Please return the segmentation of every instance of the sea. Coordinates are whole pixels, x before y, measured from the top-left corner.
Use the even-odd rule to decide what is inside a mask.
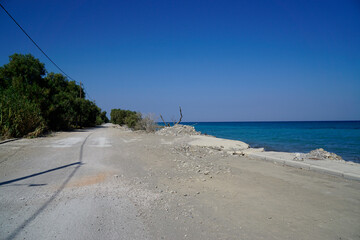
[[[181,124],[194,126],[196,130],[202,133],[225,139],[238,140],[248,143],[251,147],[258,148],[263,148],[267,151],[296,152],[305,153],[318,148],[322,148],[327,151],[335,153],[340,156],[345,160],[360,163],[360,121],[300,121],[298,122],[186,122]]]

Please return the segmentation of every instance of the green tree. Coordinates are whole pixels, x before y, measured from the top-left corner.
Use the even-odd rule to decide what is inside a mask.
[[[95,103],[85,99],[85,94],[84,89],[73,81],[68,81],[66,77],[61,74],[55,73],[50,73],[45,76],[46,72],[44,64],[29,54],[24,55],[20,54],[15,54],[9,57],[10,62],[0,68],[0,131],[1,135],[8,137],[19,137],[33,132],[37,134],[46,129],[55,130],[69,129],[77,127],[88,127],[107,120],[106,113],[102,114],[101,110]]]
[[[135,128],[135,127],[139,122],[142,118],[141,119],[141,114],[134,111],[118,109],[112,109],[110,114],[111,116],[111,122],[115,124],[124,125],[126,125],[131,128]]]

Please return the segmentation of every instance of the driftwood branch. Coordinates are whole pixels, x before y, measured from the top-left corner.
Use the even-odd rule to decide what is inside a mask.
[[[170,127],[170,124],[166,123],[163,118],[161,114],[160,115],[160,116],[164,124],[164,126],[166,126]]]
[[[179,124],[182,120],[183,114],[182,116],[182,111],[181,107],[179,107],[180,113],[180,118],[178,122],[175,124]]]
[[[176,125],[178,124],[182,121],[183,115],[182,114],[182,110],[180,106],[179,108],[180,112],[180,118],[178,122],[173,121],[175,122],[173,122],[175,126]],[[165,122],[161,114],[160,113],[160,118],[161,118],[165,126],[171,127],[170,126],[170,124]]]

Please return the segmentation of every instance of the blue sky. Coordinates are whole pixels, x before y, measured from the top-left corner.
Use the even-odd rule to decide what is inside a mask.
[[[109,112],[113,108],[124,108],[147,113],[162,114],[166,120],[178,119],[178,106],[182,107],[185,121],[270,121],[335,120],[360,120],[360,1],[319,1],[282,1],[278,0],[270,1],[168,1],[49,1],[39,0],[35,1],[2,1],[3,5],[51,58],[71,77],[84,83],[86,90],[101,108]],[[48,71],[59,72],[26,37],[0,8],[0,66],[8,62],[8,56],[14,53],[30,53],[45,63]]]

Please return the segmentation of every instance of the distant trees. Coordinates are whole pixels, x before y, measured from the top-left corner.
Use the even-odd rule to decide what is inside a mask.
[[[138,113],[134,111],[118,109],[112,109],[110,114],[111,120],[112,123],[122,125],[126,125],[131,128],[134,128],[137,122],[141,119],[141,115]]]
[[[106,115],[106,111],[102,111],[100,115],[97,116],[96,121],[96,125],[101,125],[103,123],[108,123],[109,121],[108,117]]]
[[[68,81],[66,77],[61,74],[55,73],[50,73],[46,75],[46,70],[44,64],[30,54],[15,54],[9,57],[10,62],[0,68],[0,135],[7,137],[17,137],[27,135],[37,135],[45,130],[62,130],[81,127],[93,126],[107,121],[106,112],[101,112],[101,110],[95,103],[80,97],[80,95],[85,97],[84,89],[73,81]]]
[[[126,125],[130,128],[131,128],[135,130],[144,130],[148,132],[152,132],[153,130],[154,132],[157,127],[157,123],[156,125],[154,118],[150,115],[146,115],[144,118],[141,113],[133,111],[128,110],[116,109],[112,109],[110,114],[111,118],[111,123],[122,125]]]

